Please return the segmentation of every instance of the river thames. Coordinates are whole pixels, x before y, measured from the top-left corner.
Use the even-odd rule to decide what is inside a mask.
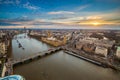
[[[14,74],[18,74],[24,76],[26,80],[119,80],[120,78],[120,72],[115,71],[109,68],[104,68],[93,64],[86,61],[80,59],[71,55],[67,54],[63,51],[58,51],[60,52],[57,52],[48,56],[35,60],[29,63],[19,65],[14,67]],[[12,56],[10,56],[16,60],[21,58],[30,56],[38,53],[39,52],[45,51],[48,50],[53,47],[46,44],[42,42],[35,39],[29,37],[25,34],[20,34],[16,36],[15,36],[13,40],[12,41]],[[22,46],[23,47],[19,47],[19,42]]]

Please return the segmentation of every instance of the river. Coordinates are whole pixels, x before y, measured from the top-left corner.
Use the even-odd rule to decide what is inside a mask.
[[[19,74],[25,77],[26,80],[119,80],[120,78],[120,72],[117,72],[109,68],[104,68],[93,64],[86,61],[80,59],[71,55],[67,54],[63,51],[58,51],[60,52],[57,52],[48,56],[42,58],[29,63],[24,64],[14,67],[14,72],[15,74]],[[30,38],[25,34],[21,34],[14,37],[16,38],[12,40],[12,57],[17,60],[18,59],[32,55],[33,55],[39,52],[47,50],[54,47],[52,47],[35,39],[31,38]],[[19,47],[19,42],[22,46],[23,47]]]

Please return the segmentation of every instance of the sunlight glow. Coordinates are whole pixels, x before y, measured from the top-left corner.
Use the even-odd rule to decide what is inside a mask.
[[[91,24],[96,26],[102,24],[98,22],[94,22],[92,23]]]

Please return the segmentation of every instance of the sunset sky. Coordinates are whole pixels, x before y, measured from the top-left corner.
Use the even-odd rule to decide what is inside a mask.
[[[113,29],[120,29],[120,0],[0,0],[0,28],[23,28],[24,26],[28,28],[68,28],[77,28],[90,29],[88,28],[96,29],[101,28],[99,29],[104,29],[108,28]]]

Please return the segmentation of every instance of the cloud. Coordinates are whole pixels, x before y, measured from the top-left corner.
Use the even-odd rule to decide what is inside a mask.
[[[16,0],[16,4],[20,4],[21,1],[20,0]]]
[[[10,0],[0,0],[0,4],[14,4],[14,1]]]
[[[89,16],[85,18],[88,20],[95,19],[93,20],[98,19],[102,19],[102,17],[100,16]]]
[[[37,6],[35,6],[31,4],[28,2],[25,4],[23,4],[23,7],[31,10],[36,10],[40,8]]]
[[[71,17],[67,18],[62,18],[55,20],[57,19],[52,19],[53,22],[64,23],[70,23],[68,24],[73,23],[75,23],[73,22],[84,20],[86,18],[79,16],[75,17]]]
[[[90,6],[89,4],[85,4],[87,5],[83,5],[76,8],[75,11],[79,11],[84,9]]]
[[[61,29],[66,29],[64,28],[68,29],[71,28],[69,29],[74,28],[72,29],[76,28],[77,29],[82,28],[87,29],[91,28],[96,29],[90,25],[90,24],[85,21],[88,21],[89,23],[89,20],[85,20],[84,22],[84,17],[73,18],[63,21],[65,20],[63,20],[59,21],[61,20],[53,20],[55,21],[44,19],[29,19],[25,16],[23,16],[23,18],[10,19],[6,19],[0,20],[0,28],[24,28],[25,25],[27,28],[47,28],[45,29],[51,28],[56,29],[54,28],[58,29],[56,28]],[[108,24],[104,23],[104,25],[100,26],[102,27],[97,27],[102,29],[105,28],[111,28],[118,29],[118,28],[120,29],[119,25],[118,27],[116,27],[117,25],[112,24]],[[107,27],[103,27],[105,24],[108,25]],[[75,19],[77,21],[73,21],[71,21]],[[111,26],[113,27],[108,27]],[[76,19],[77,18],[77,20]]]
[[[72,17],[65,16],[61,16],[59,17],[54,17],[50,19],[55,20],[59,20],[68,19]]]
[[[24,8],[32,10],[36,10],[40,8],[40,7],[33,5],[29,2],[28,1],[22,4],[19,4],[23,2],[20,0],[0,0],[0,4],[12,5],[16,5],[15,6]]]
[[[68,11],[55,11],[51,12],[48,12],[48,14],[52,15],[65,14],[76,14],[74,12]]]
[[[15,5],[16,4],[20,4],[21,1],[19,0],[0,0],[0,4],[10,4]]]
[[[50,25],[54,23],[47,21],[44,19],[29,19],[26,17],[21,17],[23,18],[10,19],[1,19],[0,21],[0,25],[3,26],[11,26],[14,25],[12,26],[19,25]]]
[[[120,30],[120,27],[118,26],[114,26],[113,28],[113,25],[105,26],[106,25],[97,27],[94,26],[86,25],[79,26],[81,25],[65,25],[57,24],[53,24],[51,25],[18,25],[10,26],[12,25],[8,26],[0,26],[0,28],[5,28],[3,29],[8,28],[6,29],[11,28],[9,29],[14,28],[25,28],[23,27],[31,28],[36,29],[34,28],[39,29],[109,29]],[[57,27],[56,28],[56,26],[57,26]]]

